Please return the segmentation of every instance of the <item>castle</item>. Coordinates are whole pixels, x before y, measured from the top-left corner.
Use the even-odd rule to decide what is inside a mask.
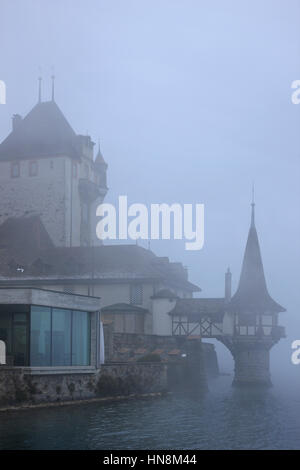
[[[40,92],[38,102],[24,118],[14,114],[12,131],[0,146],[0,259],[1,263],[0,280],[2,286],[18,285],[39,287],[67,293],[101,297],[102,307],[109,307],[107,314],[102,316],[113,319],[115,331],[121,333],[159,334],[160,325],[153,317],[153,296],[164,290],[170,290],[180,297],[192,297],[193,292],[201,290],[189,281],[186,270],[181,263],[170,262],[168,258],[156,256],[150,249],[145,249],[134,244],[112,245],[95,244],[96,206],[102,202],[107,192],[106,170],[107,166],[99,148],[94,156],[94,143],[89,136],[76,135],[56,103],[52,92],[52,101],[42,102]]]
[[[111,326],[118,339],[117,346],[110,349],[107,354],[111,359],[129,361],[153,351],[160,355],[180,355],[177,337],[194,338],[200,344],[202,338],[217,338],[231,351],[235,362],[235,384],[249,383],[270,384],[269,353],[271,348],[284,334],[283,328],[278,325],[278,313],[286,310],[271,298],[267,290],[254,218],[254,201],[249,233],[238,290],[231,299],[231,273],[227,272],[225,278],[225,297],[211,299],[193,298],[193,293],[202,290],[189,281],[186,270],[181,263],[170,262],[168,258],[156,256],[151,250],[134,245],[95,245],[96,206],[102,202],[107,192],[106,173],[107,167],[100,150],[94,158],[94,144],[89,136],[76,135],[54,100],[54,86],[51,101],[42,102],[40,92],[38,102],[23,120],[18,114],[13,117],[13,130],[0,146],[0,286],[0,335],[0,340],[4,338],[14,363],[23,366],[73,366],[72,337],[80,337],[77,366],[86,367],[97,366],[99,345],[99,322],[97,299],[101,298],[102,321]],[[18,322],[13,306],[11,289],[23,288],[23,292],[16,297],[28,306],[24,311],[18,307],[23,316]],[[65,326],[53,317],[53,306],[62,309],[67,304],[70,314],[61,313]],[[46,289],[53,305],[48,305],[47,297],[27,289]],[[35,311],[34,299],[39,299],[47,310]],[[79,332],[73,319],[85,326]],[[36,314],[36,324],[34,330],[32,319]],[[144,337],[141,343],[135,342],[140,336]],[[24,330],[20,337],[20,324]],[[1,316],[1,304],[5,313]]]

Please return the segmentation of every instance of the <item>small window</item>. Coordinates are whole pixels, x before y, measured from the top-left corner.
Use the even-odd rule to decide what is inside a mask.
[[[141,284],[132,284],[130,287],[130,303],[133,304],[138,305],[142,305],[143,301],[143,285]]]
[[[36,161],[32,161],[30,162],[29,163],[29,176],[34,177],[32,176],[37,176],[38,172],[38,162]]]
[[[84,167],[85,169],[85,177],[88,178],[89,178],[89,165],[87,164],[86,163]]]
[[[50,169],[54,169],[54,163],[52,159],[50,162]]]
[[[73,163],[72,166],[72,172],[73,178],[77,178],[77,163]]]
[[[272,315],[262,315],[262,325],[267,326],[272,326],[273,322],[273,318]]]
[[[11,165],[11,177],[14,178],[20,177],[20,163],[18,162],[13,162]]]

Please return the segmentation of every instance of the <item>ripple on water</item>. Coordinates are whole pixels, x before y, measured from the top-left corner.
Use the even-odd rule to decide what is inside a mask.
[[[142,400],[105,404],[94,404],[70,407],[64,407],[16,412],[1,414],[0,427],[0,449],[175,449],[300,449],[300,402],[298,393],[278,394],[275,389],[267,390],[245,390],[231,389],[231,377],[221,377],[211,383],[209,393],[201,397],[185,395],[172,397],[168,396],[153,400]]]

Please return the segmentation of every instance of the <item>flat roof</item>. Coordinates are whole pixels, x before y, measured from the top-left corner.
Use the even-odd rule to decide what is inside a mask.
[[[100,298],[98,297],[67,293],[58,291],[35,288],[13,287],[0,287],[0,305],[35,305],[58,308],[87,311],[88,312],[100,311]]]

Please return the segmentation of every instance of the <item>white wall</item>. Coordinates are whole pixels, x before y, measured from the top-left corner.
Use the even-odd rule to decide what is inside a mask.
[[[153,299],[153,305],[152,309],[153,313],[153,325],[152,334],[159,335],[172,335],[172,318],[168,313],[174,308],[176,303],[176,299],[172,300],[168,299]]]
[[[233,335],[234,331],[234,315],[226,312],[224,315],[223,320],[223,332],[224,334]]]

